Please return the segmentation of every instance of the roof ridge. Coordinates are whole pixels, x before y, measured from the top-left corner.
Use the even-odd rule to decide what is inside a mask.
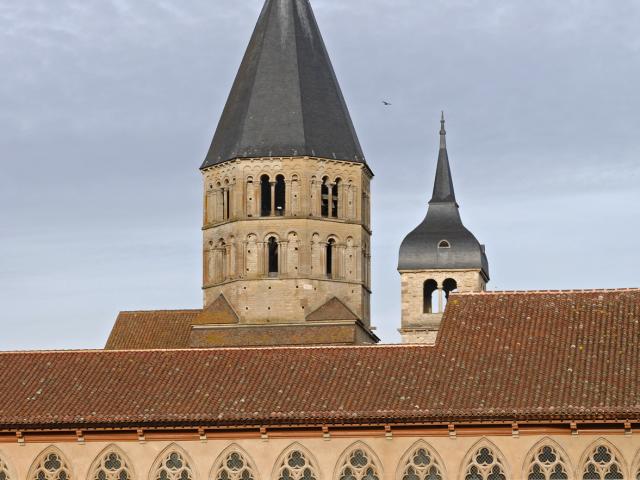
[[[318,345],[310,346],[301,345],[297,346],[262,346],[240,347],[197,348],[139,349],[122,349],[118,350],[102,349],[72,349],[26,350],[0,351],[0,355],[7,354],[45,354],[58,353],[62,354],[66,353],[71,354],[94,353],[102,354],[127,353],[182,352],[201,352],[234,351],[256,351],[309,350],[331,350],[392,349],[425,348],[435,348],[431,345],[421,344],[378,344],[374,345],[328,345],[322,346]]]
[[[461,296],[475,296],[498,295],[510,294],[513,295],[519,295],[554,294],[585,293],[608,293],[631,292],[640,292],[640,287],[629,287],[627,288],[612,288],[590,289],[576,289],[540,290],[502,290],[478,292],[453,292],[452,295]]]
[[[195,308],[193,309],[170,309],[148,310],[124,310],[119,312],[120,314],[129,313],[129,314],[134,313],[167,313],[190,312],[201,312],[205,309],[200,308],[200,309]]]

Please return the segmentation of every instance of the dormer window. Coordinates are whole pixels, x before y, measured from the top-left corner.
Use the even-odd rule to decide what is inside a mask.
[[[439,243],[438,248],[441,249],[447,249],[451,248],[451,246],[450,242],[446,240],[443,240]]]

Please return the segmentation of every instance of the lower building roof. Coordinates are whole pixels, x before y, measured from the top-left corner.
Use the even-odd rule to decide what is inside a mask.
[[[0,395],[0,429],[118,426],[207,425],[235,427],[247,426],[510,421],[640,421],[640,289],[618,290],[569,292],[513,292],[453,295],[448,303],[437,346],[301,347],[186,350],[28,352],[0,353],[4,395]]]

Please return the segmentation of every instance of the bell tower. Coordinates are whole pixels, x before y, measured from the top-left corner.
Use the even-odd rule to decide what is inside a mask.
[[[455,195],[447,147],[444,113],[441,120],[440,145],[434,189],[425,220],[403,240],[400,250],[398,270],[401,276],[402,308],[402,325],[400,331],[404,343],[435,343],[447,300],[452,292],[483,292],[489,279],[489,267],[484,245],[480,244],[473,234],[463,225]]]
[[[203,283],[205,313],[192,333],[195,346],[305,344],[364,344],[378,342],[370,324],[370,254],[371,236],[370,213],[370,184],[373,174],[367,164],[324,43],[308,0],[266,0],[221,118],[210,149],[201,169],[204,178]]]

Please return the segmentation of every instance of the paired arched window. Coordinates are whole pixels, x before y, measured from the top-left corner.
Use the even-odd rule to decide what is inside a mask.
[[[91,480],[132,480],[133,478],[130,467],[122,454],[114,449],[109,449],[106,453],[102,454],[92,469]]]
[[[437,312],[438,298],[437,296],[438,292],[438,285],[436,281],[432,279],[430,279],[424,282],[423,289],[423,313],[428,314],[435,313]]]
[[[465,480],[507,480],[506,469],[496,451],[491,447],[487,445],[477,449],[469,459],[465,471]]]
[[[443,470],[438,459],[434,455],[426,445],[419,445],[412,450],[404,460],[401,474],[399,480],[444,480]]]
[[[580,476],[581,480],[624,480],[623,470],[620,462],[612,448],[604,444],[599,444],[591,450],[584,463]]]
[[[256,480],[255,469],[249,458],[238,449],[232,449],[223,454],[221,459],[216,466],[212,475],[211,480]]]
[[[279,272],[279,247],[278,240],[274,237],[270,237],[267,242],[268,256],[268,271],[269,275],[277,275]]]
[[[177,449],[170,449],[163,454],[155,463],[153,477],[154,480],[194,480],[192,468],[185,456],[181,451]]]
[[[359,447],[352,450],[349,454],[345,456],[339,470],[338,480],[380,480],[381,476],[381,472],[371,453],[363,447]]]
[[[560,451],[555,447],[549,444],[545,444],[537,449],[529,459],[529,465],[527,473],[527,480],[569,480],[569,471],[567,463]]]
[[[67,461],[57,449],[49,449],[40,456],[32,468],[32,472],[30,476],[30,480],[72,480],[71,470]]]
[[[283,457],[277,468],[278,468],[275,477],[278,480],[318,480],[317,468],[311,458],[302,449],[293,449]]]

